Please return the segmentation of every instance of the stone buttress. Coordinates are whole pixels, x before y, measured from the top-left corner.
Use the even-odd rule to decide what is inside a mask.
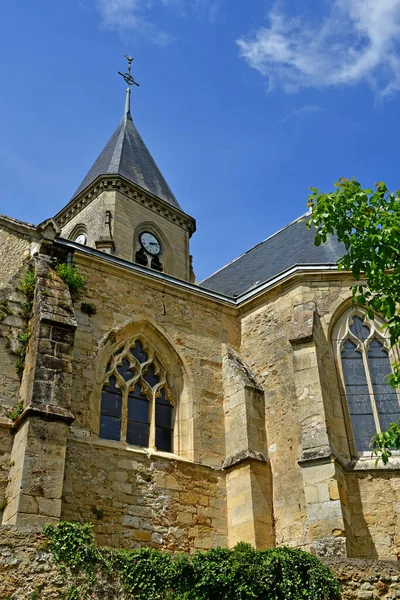
[[[71,367],[72,349],[76,324],[69,289],[53,270],[46,256],[38,255],[32,260],[36,278],[36,287],[31,318],[29,324],[30,337],[27,348],[25,366],[20,391],[20,398],[23,403],[24,410],[14,423],[14,440],[11,456],[10,476],[6,495],[7,505],[3,514],[3,524],[31,525],[40,526],[48,522],[57,521],[60,517],[68,426],[74,420],[70,411]]]

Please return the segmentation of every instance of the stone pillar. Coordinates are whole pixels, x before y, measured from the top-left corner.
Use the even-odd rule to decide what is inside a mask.
[[[302,453],[299,463],[302,469],[309,535],[312,550],[319,555],[347,556],[344,512],[340,498],[336,465],[329,441],[324,403],[322,379],[324,375],[318,359],[318,339],[321,334],[318,316],[313,301],[295,306],[289,336],[293,349],[295,382],[301,431],[301,441]]]
[[[70,410],[70,395],[72,372],[71,364],[74,333],[76,326],[70,294],[66,285],[51,268],[45,257],[39,255],[35,259],[36,287],[31,319],[29,324],[30,333],[23,376],[20,391],[20,396],[25,409],[14,424],[15,435],[11,456],[11,470],[6,494],[7,504],[3,514],[3,524],[32,525],[42,526],[45,522],[56,522],[60,516],[68,426],[74,420]]]
[[[250,371],[233,351],[227,348],[223,361],[224,401],[226,445],[226,459],[223,466],[226,472],[228,527],[228,546],[232,547],[241,541],[251,543],[255,548],[264,549],[275,545],[273,522],[272,491],[272,479],[270,465],[266,457],[267,445],[265,423],[265,407],[263,390],[259,389]]]

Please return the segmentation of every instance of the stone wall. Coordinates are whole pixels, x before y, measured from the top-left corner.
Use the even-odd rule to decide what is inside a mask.
[[[319,553],[346,553],[353,557],[370,557],[396,559],[399,553],[398,523],[397,516],[400,497],[398,461],[394,458],[389,472],[380,465],[377,469],[373,460],[365,457],[354,463],[350,458],[337,374],[330,339],[332,326],[341,312],[349,306],[351,296],[349,279],[326,275],[320,282],[304,278],[291,288],[278,287],[262,298],[251,301],[241,309],[241,355],[253,371],[265,395],[267,443],[273,479],[273,500],[276,535],[276,543],[315,549]],[[307,313],[303,325],[300,316],[297,325],[303,328],[298,340],[294,340],[292,328],[296,307],[316,315],[311,320],[311,330],[307,332]],[[330,538],[331,547],[328,552],[320,540]]]
[[[31,260],[36,282],[31,318],[28,325],[29,338],[26,348],[25,365],[18,397],[23,405],[23,411],[14,422],[13,429],[14,436],[11,454],[10,469],[6,494],[7,503],[3,515],[3,524],[42,524],[60,517],[67,430],[73,418],[68,409],[71,384],[71,356],[75,324],[69,289],[53,270],[50,263],[39,255]]]
[[[94,518],[96,532],[103,543],[131,547],[140,542],[160,547],[189,549],[206,548],[227,543],[225,481],[225,472],[220,469],[226,457],[225,446],[222,373],[223,342],[238,347],[238,332],[233,310],[195,297],[191,298],[156,282],[146,282],[142,276],[82,259],[79,266],[87,281],[83,300],[95,304],[97,312],[92,318],[76,309],[77,326],[73,353],[71,410],[75,417],[68,443],[61,518],[86,520],[93,519],[94,512],[102,511],[102,519]],[[175,450],[177,456],[134,450],[124,443],[104,441],[98,438],[101,388],[110,354],[123,340],[132,339],[137,334],[155,350],[171,377],[170,386],[179,395],[175,399],[176,426],[181,434]],[[187,458],[193,463],[178,459]]]
[[[92,256],[75,253],[75,260],[87,280],[81,297],[73,299],[41,254],[32,262],[48,264],[39,276],[21,399],[39,405],[24,416],[33,420],[29,428],[22,420],[11,459],[9,422],[4,420],[0,481],[1,502],[10,462],[14,464],[9,484],[15,506],[5,509],[4,522],[10,523],[23,513],[25,521],[62,518],[88,521],[95,517],[96,532],[102,543],[131,547],[138,543],[188,550],[235,544],[240,538],[261,547],[284,544],[313,550],[320,554],[358,557],[397,558],[400,551],[397,517],[400,492],[398,465],[394,457],[389,469],[376,468],[371,460],[350,461],[343,411],[330,338],[333,323],[350,298],[349,282],[345,275],[302,276],[236,308],[227,304]],[[168,386],[172,393],[175,415],[175,454],[135,449],[125,443],[100,440],[99,432],[101,392],[110,356],[136,337],[142,338],[165,369]],[[19,384],[6,338],[19,331],[18,316],[7,315],[0,325],[0,363],[3,371],[0,380],[0,402],[5,420],[7,410],[19,396]],[[27,503],[23,511],[17,499],[23,490],[18,477],[24,473]],[[29,475],[25,465],[42,461],[46,455],[47,467]],[[81,301],[93,303],[97,312],[91,318],[81,310]],[[53,493],[48,474],[57,478],[57,498]],[[28,441],[36,459],[21,450]],[[35,486],[39,480],[48,483],[36,493]],[[49,416],[62,423],[49,426]],[[63,483],[64,451],[67,458]],[[10,287],[11,300],[19,303]],[[52,457],[57,453],[57,467]]]
[[[83,225],[86,231],[87,239],[87,244],[89,247],[96,248],[95,242],[105,235],[110,233],[106,225],[106,211],[109,210],[113,212],[115,207],[115,192],[108,192],[102,191],[95,198],[84,207],[61,228],[61,236],[69,240],[79,225]]]
[[[73,429],[76,438],[98,438],[100,396],[106,366],[112,352],[122,341],[141,335],[159,354],[160,362],[166,367],[178,367],[171,374],[176,388],[180,376],[183,380],[180,397],[175,399],[180,407],[182,402],[188,403],[190,410],[178,424],[185,432],[185,447],[179,450],[180,455],[210,466],[221,466],[226,457],[225,446],[222,371],[223,344],[227,343],[237,349],[239,342],[239,334],[234,309],[195,296],[132,272],[85,257],[76,257],[82,272],[87,279],[85,294],[81,299],[94,304],[98,312],[91,318],[77,309],[76,314],[78,325],[75,337],[72,368],[73,374],[71,410],[75,417]]]
[[[149,455],[144,451],[109,448],[106,441],[95,444],[70,441],[67,454],[62,513],[61,518],[70,521],[93,522],[97,540],[100,544],[131,548],[142,544],[160,549],[189,551],[227,545],[226,528],[226,501],[224,472],[182,460],[173,460],[167,456]]]
[[[5,505],[5,496],[8,480],[10,468],[11,452],[13,440],[9,419],[0,416],[0,449],[1,447],[0,456],[0,519]]]
[[[19,395],[20,385],[20,378],[17,373],[16,366],[17,357],[16,352],[19,348],[18,336],[25,332],[27,324],[21,316],[26,298],[18,289],[20,279],[24,277],[27,267],[25,266],[18,270],[0,289],[0,411],[0,520],[6,505],[5,495],[10,473],[11,460],[11,452],[14,439],[11,428],[12,422],[8,415],[15,409],[20,399]]]
[[[395,600],[400,597],[400,566],[397,562],[391,561],[380,561],[349,559],[324,559],[324,563],[333,571],[338,580],[340,588],[342,600]]]
[[[9,280],[20,268],[25,261],[29,258],[30,250],[31,238],[35,228],[24,223],[0,215],[0,288],[6,285]]]
[[[47,600],[58,598],[68,591],[71,581],[63,577],[49,554],[45,549],[45,536],[38,531],[26,530],[19,530],[3,525],[0,529],[0,599],[5,600],[25,600],[36,598]],[[400,565],[395,562],[329,559],[324,561],[337,576],[340,586],[342,600],[395,600],[400,597]],[[126,596],[114,582],[98,581],[92,588],[92,599],[97,600],[125,600]]]
[[[347,474],[347,501],[351,516],[351,528],[349,534],[349,545],[350,555],[360,557],[371,558],[386,557],[400,559],[400,536],[399,517],[400,495],[400,479],[398,470],[379,471],[372,469],[366,472],[360,471]]]
[[[162,253],[161,258],[165,272],[183,280],[189,280],[189,234],[185,217],[185,225],[178,224],[179,219],[169,214],[173,209],[165,209],[160,201],[160,207],[156,208],[148,199],[144,204],[142,194],[127,194],[114,188],[110,188],[100,193],[94,198],[62,227],[61,235],[69,239],[78,226],[83,225],[87,232],[87,245],[94,248],[99,245],[95,243],[109,238],[114,241],[114,249],[112,253],[120,258],[134,262],[136,251],[139,247],[137,240],[139,233],[146,230],[152,232],[159,238],[162,245]],[[106,211],[111,211],[111,221],[110,228],[106,223]]]

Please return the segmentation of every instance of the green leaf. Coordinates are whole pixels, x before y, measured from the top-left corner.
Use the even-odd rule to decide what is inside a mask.
[[[313,222],[318,228],[314,243],[318,246],[327,241],[329,235],[333,234],[344,243],[345,251],[342,258],[338,262],[338,268],[351,271],[355,280],[364,279],[367,285],[359,284],[352,287],[353,299],[366,308],[367,316],[373,320],[378,313],[386,322],[386,330],[389,334],[391,346],[400,345],[400,248],[398,240],[400,239],[400,192],[390,193],[383,181],[375,184],[375,190],[368,188],[363,189],[358,180],[341,178],[334,185],[335,191],[321,194],[316,188],[310,188],[312,192],[308,199],[313,201],[312,216],[307,226]],[[400,448],[400,427],[397,423],[393,429],[389,428],[389,435],[379,434],[374,443],[374,455],[385,464],[390,460],[391,452],[390,447]],[[392,387],[400,387],[400,364],[393,364],[393,372],[388,378]]]

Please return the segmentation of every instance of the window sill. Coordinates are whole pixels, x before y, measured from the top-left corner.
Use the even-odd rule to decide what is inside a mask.
[[[371,457],[370,453],[360,456],[348,464],[348,470],[355,471],[395,471],[400,470],[400,452],[397,451],[391,456],[387,465],[384,465],[381,459],[376,466],[376,457]]]
[[[84,437],[73,435],[69,438],[75,442],[97,447],[123,451],[144,456],[150,458],[154,457],[183,462],[191,464],[199,464],[190,459],[178,455],[173,453],[164,452],[153,449],[130,445],[125,442],[121,442],[103,439],[99,438],[95,435]],[[201,466],[213,469],[213,467],[201,464]]]

